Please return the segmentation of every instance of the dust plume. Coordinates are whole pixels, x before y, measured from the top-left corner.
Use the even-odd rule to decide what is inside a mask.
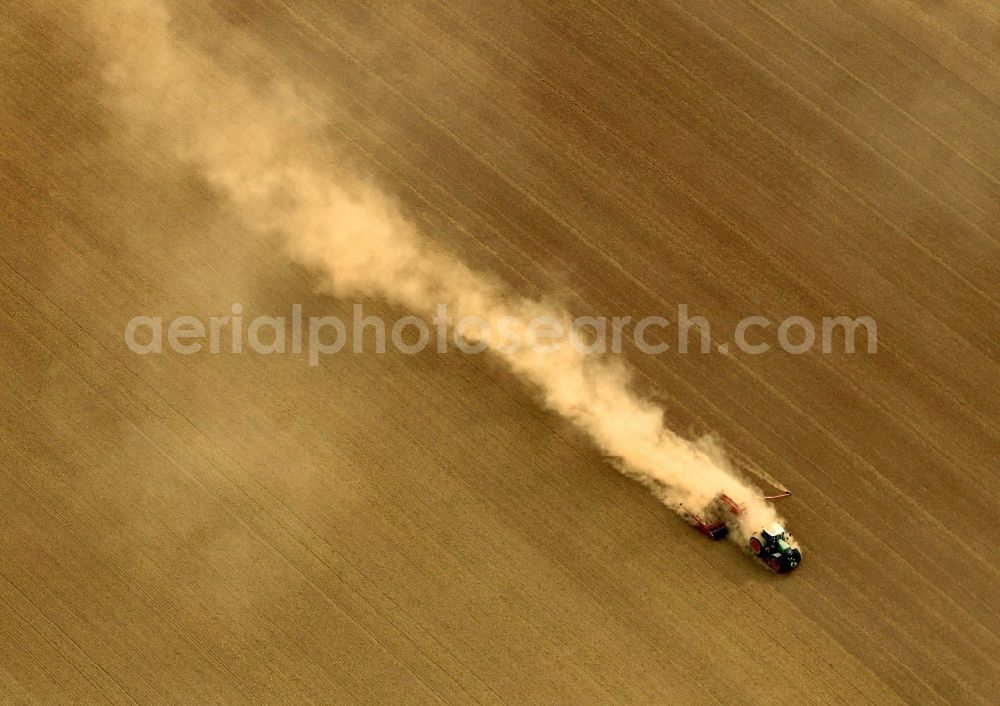
[[[322,122],[288,84],[256,88],[176,32],[165,9],[153,1],[130,1],[90,4],[88,14],[100,49],[113,110],[138,134],[170,144],[180,159],[196,167],[215,188],[232,202],[248,227],[284,234],[290,257],[315,272],[322,290],[336,297],[378,297],[430,319],[441,303],[457,318],[479,316],[495,328],[502,317],[514,317],[524,324],[515,332],[524,344],[514,352],[492,340],[487,345],[518,377],[541,392],[547,406],[583,430],[605,454],[621,458],[621,470],[647,483],[668,507],[704,511],[721,491],[747,503],[747,510],[732,535],[743,545],[746,535],[777,518],[756,489],[739,477],[719,449],[708,442],[690,442],[665,428],[662,410],[635,392],[625,368],[615,360],[582,354],[565,340],[551,353],[532,348],[527,322],[539,316],[555,317],[569,330],[570,314],[558,307],[514,295],[489,276],[475,271],[417,231],[387,196],[359,176],[339,172],[319,134]]]

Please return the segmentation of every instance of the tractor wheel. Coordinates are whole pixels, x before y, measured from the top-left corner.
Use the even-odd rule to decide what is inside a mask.
[[[759,555],[761,551],[762,547],[761,542],[755,537],[750,538],[750,546],[751,550],[755,555]]]
[[[772,558],[769,563],[770,568],[775,572],[778,572],[780,569],[780,563],[778,559]]]

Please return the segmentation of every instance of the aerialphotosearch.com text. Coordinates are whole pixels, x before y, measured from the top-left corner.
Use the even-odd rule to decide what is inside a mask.
[[[389,344],[398,352],[415,356],[432,346],[437,353],[445,353],[454,348],[468,355],[490,350],[509,355],[525,348],[542,353],[555,351],[566,343],[582,354],[620,353],[626,343],[649,355],[705,353],[760,355],[776,349],[796,356],[810,351],[854,353],[860,343],[868,354],[877,352],[877,323],[870,317],[829,316],[816,320],[794,315],[775,323],[763,316],[748,316],[737,323],[730,336],[720,340],[705,317],[691,314],[687,304],[679,304],[673,321],[661,316],[630,317],[580,316],[569,320],[546,315],[524,320],[516,316],[451,318],[447,305],[439,304],[430,322],[413,315],[389,321],[365,311],[361,303],[354,304],[349,321],[335,316],[303,316],[302,305],[293,305],[289,316],[258,316],[244,320],[242,304],[235,303],[226,314],[202,319],[192,316],[181,316],[168,320],[158,316],[136,316],[127,323],[123,336],[130,351],[145,355],[169,351],[186,356],[204,351],[212,353],[307,354],[309,365],[318,366],[321,357],[347,351],[385,353]]]

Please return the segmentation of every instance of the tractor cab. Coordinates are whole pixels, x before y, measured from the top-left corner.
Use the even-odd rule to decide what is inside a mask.
[[[769,545],[778,541],[786,539],[786,532],[782,526],[776,523],[760,531],[764,542]]]

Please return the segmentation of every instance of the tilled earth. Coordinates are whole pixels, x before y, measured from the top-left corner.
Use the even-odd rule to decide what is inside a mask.
[[[526,296],[555,296],[577,314],[674,316],[678,302],[712,322],[713,352],[650,356],[628,349],[639,389],[663,405],[670,427],[687,436],[714,433],[747,472],[761,469],[795,491],[781,509],[804,548],[804,565],[790,576],[773,576],[728,543],[710,543],[610,466],[590,443],[487,356],[340,353],[311,368],[303,355],[135,355],[121,337],[132,316],[223,315],[238,301],[248,315],[351,314],[352,303],[318,296],[311,275],[289,262],[274,239],[249,232],[232,207],[167,147],[128,131],[105,101],[97,41],[75,2],[4,3],[0,37],[0,419],[0,700],[14,702],[680,702],[988,702],[1000,690],[998,452],[1000,293],[1000,13],[991,4],[884,0],[693,0],[531,3],[214,0],[175,3],[175,24],[203,51],[256,46],[234,70],[263,83],[281,78],[297,85],[326,124],[320,143],[393,196],[424,233]],[[878,323],[878,353],[717,353],[740,319],[871,315]],[[406,313],[366,300],[365,310],[393,319]]]

